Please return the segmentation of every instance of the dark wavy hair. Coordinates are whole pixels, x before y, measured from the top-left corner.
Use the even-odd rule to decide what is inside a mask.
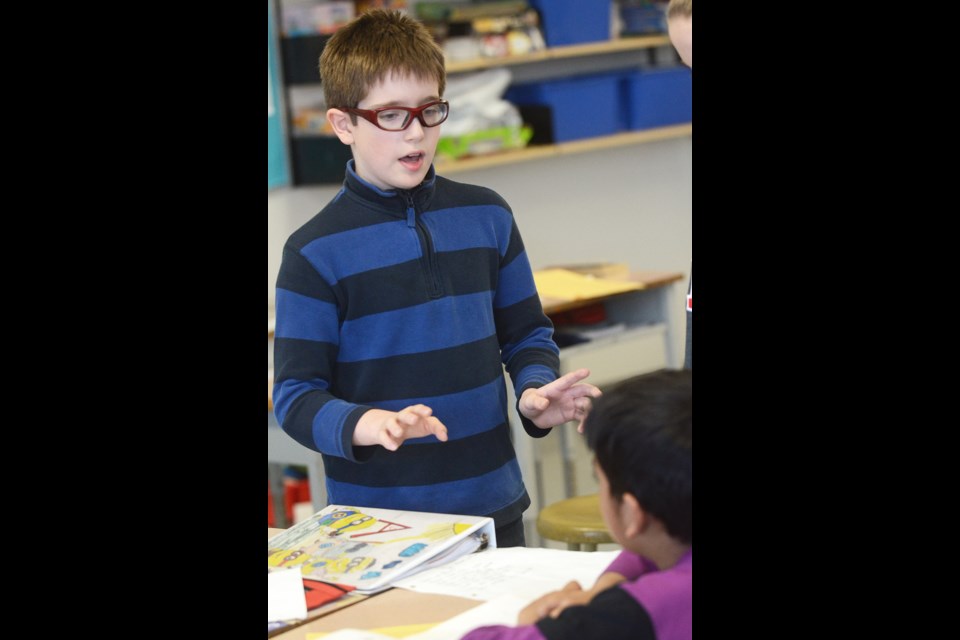
[[[587,443],[608,480],[611,494],[619,500],[625,492],[632,494],[643,508],[663,522],[670,535],[685,543],[692,544],[692,370],[663,369],[624,380],[607,391],[596,401],[585,422],[584,431]]]

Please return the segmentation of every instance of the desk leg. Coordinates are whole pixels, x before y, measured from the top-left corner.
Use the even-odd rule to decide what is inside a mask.
[[[327,504],[327,494],[325,484],[325,474],[322,456],[318,453],[312,455],[308,467],[308,472],[311,500],[313,506],[314,512],[322,510]]]
[[[282,465],[268,462],[268,476],[273,502],[275,518],[275,522],[274,526],[278,528],[286,528],[291,524],[287,522],[284,505],[284,490],[282,469]]]
[[[576,433],[576,422],[569,422],[554,428],[557,430],[560,441],[562,472],[564,483],[564,497],[567,499],[577,495],[576,483],[574,465],[575,461],[570,447],[568,429],[572,429]]]
[[[666,326],[665,338],[666,342],[666,361],[669,368],[679,368],[681,363],[677,356],[675,345],[675,332],[673,331],[675,312],[674,298],[675,284],[674,285],[661,287],[659,288],[656,296],[659,316],[664,319]]]

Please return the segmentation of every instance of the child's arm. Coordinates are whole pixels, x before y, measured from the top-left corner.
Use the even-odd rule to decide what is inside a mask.
[[[578,420],[578,431],[582,432],[583,422],[592,404],[590,399],[602,396],[601,390],[594,385],[580,382],[591,374],[588,369],[579,369],[561,377],[550,383],[538,388],[527,388],[523,392],[518,405],[520,413],[529,419],[539,428],[548,429],[575,419]]]
[[[558,617],[563,610],[570,606],[587,605],[598,594],[625,581],[626,577],[614,572],[606,572],[599,577],[592,588],[584,591],[578,582],[572,581],[561,590],[545,594],[525,607],[518,616],[518,625],[527,625],[536,623],[540,619],[548,616],[554,618]]]
[[[374,445],[378,444],[391,451],[396,451],[406,439],[435,435],[439,441],[448,441],[446,426],[432,415],[432,409],[422,404],[417,404],[403,409],[399,412],[377,409],[370,409],[359,418],[352,440],[354,446]]]
[[[597,579],[589,590],[585,590],[575,581],[568,583],[562,590],[546,594],[523,609],[518,619],[518,624],[532,624],[544,617],[557,618],[566,607],[587,604],[600,593],[627,580],[634,580],[643,574],[657,569],[651,562],[631,552],[622,551]]]

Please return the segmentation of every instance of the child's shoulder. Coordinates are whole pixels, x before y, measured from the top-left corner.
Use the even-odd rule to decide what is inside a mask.
[[[447,206],[447,202],[453,203],[458,206],[492,205],[511,211],[510,207],[506,200],[490,187],[455,181],[439,175],[436,178],[436,196]]]
[[[357,224],[356,215],[350,216],[351,211],[340,191],[328,203],[293,232],[288,239],[288,245],[300,248],[321,237],[349,229]]]
[[[293,247],[301,248],[318,237],[324,235],[324,222],[323,209],[315,214],[294,231],[288,237],[287,244]]]

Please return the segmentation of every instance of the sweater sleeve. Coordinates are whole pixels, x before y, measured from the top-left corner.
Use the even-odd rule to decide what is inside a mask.
[[[299,443],[313,450],[354,461],[352,438],[359,418],[369,407],[347,402],[336,397],[330,392],[339,348],[339,324],[336,300],[332,289],[299,251],[288,244],[284,249],[277,281],[275,304],[276,321],[274,351],[275,378],[273,391],[274,409],[278,422],[284,431]]]
[[[586,638],[602,638],[610,640],[657,640],[653,621],[643,605],[621,589],[610,589],[597,596],[589,605],[568,607],[556,618],[544,617],[534,625],[511,627],[504,625],[492,625],[476,629],[463,636],[463,640],[582,640]]]
[[[559,349],[553,338],[553,324],[543,311],[536,287],[531,268],[518,227],[512,219],[509,241],[501,260],[498,285],[494,300],[496,325],[502,360],[511,379],[518,400],[526,388],[538,388],[559,378]],[[549,433],[550,429],[540,429],[520,414],[525,431],[531,436],[541,437]]]

